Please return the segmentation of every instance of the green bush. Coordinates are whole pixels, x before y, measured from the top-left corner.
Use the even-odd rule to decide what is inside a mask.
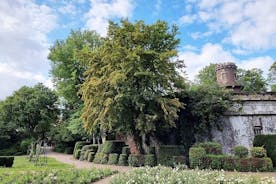
[[[138,154],[130,154],[128,158],[129,167],[130,166],[139,167],[144,165],[144,155]]]
[[[93,162],[97,164],[107,164],[108,162],[108,155],[104,153],[96,153],[94,158]]]
[[[126,154],[120,154],[118,162],[118,166],[119,165],[125,166],[128,165],[128,155]]]
[[[242,146],[237,146],[233,148],[234,154],[236,156],[240,158],[246,158],[248,155],[248,149],[246,147]]]
[[[256,146],[260,146],[265,148],[267,152],[267,156],[271,158],[273,163],[274,167],[276,167],[276,143],[275,145],[276,139],[276,134],[271,134],[273,135],[256,135],[254,139],[253,145]]]
[[[221,144],[220,144],[216,142],[203,142],[198,144],[197,143],[196,147],[199,146],[199,147],[203,147],[205,150],[206,154],[219,155],[223,154],[222,153],[222,148]]]
[[[150,167],[155,166],[156,166],[156,162],[155,155],[153,154],[147,154],[149,155],[144,155],[144,165],[147,166],[152,166]]]
[[[83,146],[87,144],[87,142],[83,141],[79,141],[75,143],[73,154],[76,155],[78,154],[76,154],[77,150],[81,150]]]
[[[82,159],[87,160],[88,160],[88,156],[90,152],[94,152],[93,151],[92,149],[88,149],[90,150],[86,150],[84,154],[84,158]]]
[[[261,158],[268,156],[267,155],[266,150],[262,147],[252,147],[251,152],[252,157]]]
[[[93,162],[95,154],[95,152],[89,152],[88,154],[87,161],[92,162]]]
[[[129,155],[130,153],[130,148],[128,146],[124,146],[122,149],[122,154],[124,154]]]
[[[122,149],[125,145],[124,141],[114,140],[108,140],[106,141],[105,141],[103,145],[102,152],[106,154],[115,153],[116,153],[120,154],[122,150]]]
[[[88,144],[90,145],[85,145],[82,147],[82,151],[91,150],[93,152],[97,152],[98,146],[97,144]]]
[[[28,139],[23,139],[25,140],[21,141],[20,146],[20,151],[25,154],[27,153],[29,147],[34,141],[34,139],[30,138]]]
[[[223,162],[222,165],[224,166],[222,166],[224,170],[229,171],[234,171],[236,169],[236,165],[238,158],[236,157],[231,156],[227,156],[223,158]]]
[[[79,149],[75,151],[74,158],[76,159],[80,159],[81,154],[81,150]]]
[[[172,156],[182,156],[186,153],[185,152],[184,146],[176,145],[160,145],[158,152],[157,156],[156,154],[157,160],[157,164],[168,166],[173,166],[174,164],[174,160],[173,162]]]
[[[195,168],[197,167],[202,168],[202,161],[203,157],[207,156],[206,155],[206,152],[204,148],[202,147],[191,147],[189,150],[189,160],[190,166],[191,168]]]
[[[12,167],[12,166],[14,162],[14,157],[12,156],[0,156],[0,167]]]
[[[262,158],[264,162],[263,167],[259,168],[259,171],[266,172],[272,171],[273,170],[273,166],[272,159],[267,157],[263,158]]]
[[[186,157],[184,156],[172,156],[172,158],[174,165],[181,165],[186,164]]]
[[[73,152],[73,148],[71,147],[65,147],[64,149],[64,153],[67,154],[72,154]]]
[[[272,162],[270,158],[241,158],[237,160],[236,161],[236,168],[234,168],[238,171],[245,172],[250,172],[263,171],[267,172],[272,170]]]
[[[111,153],[113,154],[109,154],[108,163],[110,165],[114,165],[118,163],[118,156],[120,156],[116,153]]]
[[[223,163],[225,158],[229,156],[223,155],[206,155],[206,156],[202,158],[202,167],[206,169],[214,169],[218,170],[222,169],[224,164]]]

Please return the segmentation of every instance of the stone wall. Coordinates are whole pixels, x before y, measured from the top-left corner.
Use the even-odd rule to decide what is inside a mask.
[[[231,153],[233,147],[238,145],[242,145],[248,147],[248,148],[252,147],[255,134],[256,133],[265,134],[276,134],[276,94],[266,94],[264,95],[238,95],[234,97],[234,104],[231,109],[227,112],[221,120],[223,127],[223,131],[216,130],[214,129],[212,133],[215,141],[217,141],[223,145],[223,151],[226,153]],[[255,128],[255,133],[254,132]]]

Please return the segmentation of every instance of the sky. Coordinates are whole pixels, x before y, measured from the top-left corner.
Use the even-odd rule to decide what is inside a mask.
[[[269,68],[276,59],[276,0],[270,0],[0,0],[0,101],[24,85],[31,86],[39,82],[43,83],[49,87],[53,87],[49,73],[50,63],[47,59],[49,49],[56,40],[65,40],[71,30],[95,30],[102,36],[106,36],[108,20],[118,21],[123,18],[133,21],[143,20],[148,24],[161,20],[167,21],[170,25],[176,24],[179,28],[181,43],[178,48],[179,58],[184,60],[186,66],[185,70],[187,78],[192,81],[201,69],[211,63],[234,62],[240,67],[246,69],[259,68],[263,70],[266,77]]]

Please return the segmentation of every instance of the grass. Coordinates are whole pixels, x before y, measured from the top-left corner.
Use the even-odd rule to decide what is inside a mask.
[[[77,169],[71,165],[66,164],[58,162],[53,158],[47,158],[47,165],[40,166],[36,166],[33,162],[29,162],[26,157],[22,156],[16,156],[14,162],[13,168],[0,168],[0,184],[9,184],[13,183],[20,184],[32,183],[47,184],[57,183],[61,184],[72,183],[76,183],[89,184],[102,178],[112,175],[114,172],[108,169],[98,169],[94,168],[88,169]]]

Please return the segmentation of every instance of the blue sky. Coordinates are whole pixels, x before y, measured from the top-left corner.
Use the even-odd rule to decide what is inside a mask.
[[[160,19],[179,26],[181,43],[179,47],[179,57],[185,61],[186,66],[185,70],[189,80],[193,80],[199,70],[210,63],[227,62],[234,62],[240,67],[245,69],[258,68],[262,69],[266,75],[270,66],[276,59],[276,0],[270,0],[176,0],[73,0],[0,0],[0,7],[0,100],[5,98],[23,85],[33,85],[38,82],[42,82],[48,86],[53,86],[49,74],[50,65],[47,59],[49,48],[57,39],[66,39],[71,29],[86,29],[95,30],[104,37],[108,20],[118,21],[122,18],[127,18],[131,21],[143,20],[147,23],[152,23]]]

